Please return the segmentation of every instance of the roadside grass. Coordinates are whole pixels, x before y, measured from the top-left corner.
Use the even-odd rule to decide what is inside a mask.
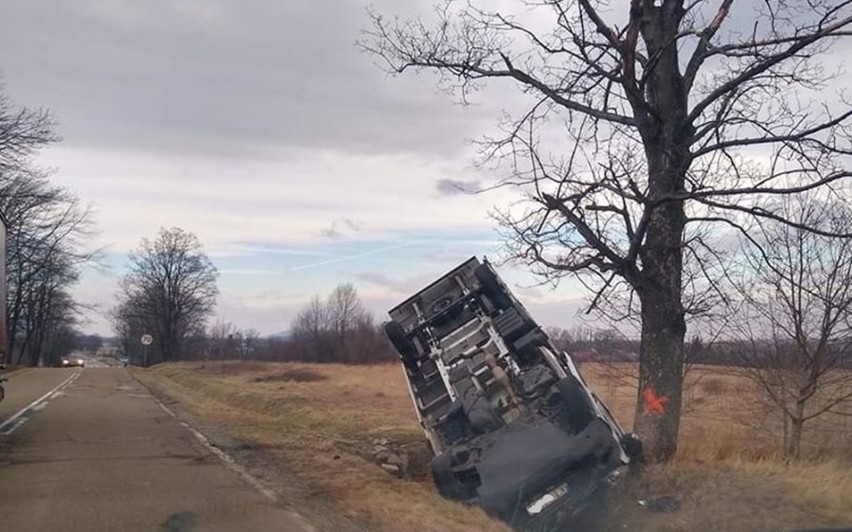
[[[607,528],[622,528],[627,521],[631,530],[785,530],[852,525],[852,418],[829,414],[806,424],[800,460],[787,464],[780,456],[782,421],[779,413],[767,403],[751,382],[727,367],[699,366],[692,368],[686,377],[678,453],[670,463],[659,465],[647,465],[625,485],[615,503]],[[584,376],[624,427],[632,426],[636,393],[635,364],[624,364],[617,369],[609,365],[586,363],[580,368]],[[682,502],[682,510],[672,514],[653,514],[636,505],[636,500],[671,494]]]
[[[783,431],[782,417],[777,408],[769,404],[751,381],[737,374],[732,368],[712,366],[694,366],[687,375],[684,387],[683,411],[680,430],[679,455],[685,458],[705,460],[729,459],[780,460],[781,435]],[[609,406],[623,427],[631,427],[633,423],[636,392],[636,365],[628,363],[613,365],[586,363],[581,366],[582,373],[601,399]],[[826,414],[805,424],[801,452],[801,462],[842,461],[852,460],[852,417],[836,414]],[[844,385],[852,388],[852,374]]]
[[[502,524],[489,518],[482,511],[446,501],[437,494],[428,475],[428,456],[399,365],[356,366],[228,361],[165,364],[146,370],[134,369],[134,375],[145,384],[171,397],[205,422],[217,423],[233,436],[258,447],[290,467],[310,488],[311,493],[344,515],[376,530],[507,530]],[[602,519],[601,528],[640,530],[775,530],[852,524],[852,425],[847,418],[825,419],[806,433],[802,459],[789,465],[777,456],[779,422],[747,381],[719,367],[693,368],[686,388],[679,454],[668,464],[643,466],[613,493],[611,510]],[[631,427],[636,390],[631,378],[612,378],[612,367],[586,363],[581,369],[586,379],[625,427]],[[408,449],[415,460],[412,478],[399,480],[368,459],[373,440],[388,438]],[[636,500],[664,495],[673,496],[682,502],[681,510],[672,514],[653,513],[642,508]],[[622,377],[635,370],[627,364],[618,370]]]

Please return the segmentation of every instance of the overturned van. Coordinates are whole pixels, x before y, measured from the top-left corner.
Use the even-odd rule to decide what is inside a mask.
[[[492,266],[473,257],[389,311],[385,331],[401,358],[414,406],[434,455],[432,470],[437,489],[444,497],[479,505],[491,514],[519,528],[550,528],[578,514],[640,454],[640,443],[634,436],[624,433],[606,407],[587,386],[570,356],[558,350],[499,278]]]

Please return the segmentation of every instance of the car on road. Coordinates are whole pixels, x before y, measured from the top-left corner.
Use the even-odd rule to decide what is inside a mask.
[[[439,492],[447,498],[481,506],[489,513],[518,528],[550,529],[576,517],[603,493],[642,452],[638,438],[623,431],[602,401],[591,391],[568,353],[558,350],[489,264],[473,257],[388,311],[391,320],[383,326],[401,359],[416,412],[432,450],[432,476]]]
[[[76,357],[62,357],[60,361],[60,367],[84,367],[85,362],[82,358]]]

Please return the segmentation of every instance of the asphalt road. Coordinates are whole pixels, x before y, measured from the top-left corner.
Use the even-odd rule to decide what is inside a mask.
[[[307,530],[308,526],[257,490],[203,446],[182,424],[165,412],[124,368],[46,369],[27,369],[11,374],[6,399],[0,403],[0,530],[17,531],[106,531],[145,530],[194,531]],[[42,404],[11,420],[20,409],[38,398],[45,398]],[[71,377],[64,387],[49,393]]]
[[[72,368],[26,368],[7,374],[0,374],[0,376],[9,379],[4,385],[6,391],[5,398],[0,403],[0,423],[8,419],[23,408],[60,384],[75,372]]]

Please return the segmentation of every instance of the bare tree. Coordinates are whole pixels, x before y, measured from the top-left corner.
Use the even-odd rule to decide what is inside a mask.
[[[332,354],[332,346],[329,328],[328,308],[319,296],[315,296],[297,315],[292,324],[292,340],[299,359],[314,362],[327,362],[331,360]]]
[[[94,334],[88,334],[86,335],[80,335],[77,341],[77,343],[80,349],[87,351],[94,355],[105,345],[103,339],[100,335]]]
[[[741,354],[744,363],[738,372],[756,383],[765,396],[783,414],[784,426],[781,450],[786,458],[799,456],[804,423],[852,404],[852,279],[852,240],[833,239],[804,230],[799,227],[816,227],[827,233],[852,232],[852,210],[844,202],[797,199],[782,200],[779,211],[796,226],[773,221],[765,221],[756,225],[743,253],[743,267],[736,279],[739,309],[734,330],[742,335]]]
[[[577,343],[580,339],[575,337],[571,332],[563,328],[555,326],[548,326],[544,331],[550,339],[559,350],[569,352],[576,349]]]
[[[222,359],[234,357],[235,336],[238,332],[238,328],[233,323],[220,320],[219,319],[210,329],[207,335],[208,341],[208,345],[206,351],[206,359]]]
[[[54,348],[59,334],[63,339],[72,333],[81,306],[70,297],[69,288],[78,281],[80,266],[95,260],[98,254],[85,250],[86,239],[91,233],[90,213],[71,192],[48,181],[47,173],[35,166],[33,159],[40,148],[58,140],[52,131],[53,121],[47,111],[13,107],[0,91],[0,208],[7,220],[6,248],[7,320],[8,338],[4,347],[17,364],[54,363],[60,354]]]
[[[719,297],[713,270],[721,248],[711,237],[719,227],[740,231],[748,218],[794,223],[779,212],[760,206],[760,198],[837,187],[848,177],[850,108],[846,99],[827,95],[836,71],[821,68],[819,59],[852,28],[852,4],[847,0],[792,0],[777,2],[638,0],[612,5],[602,0],[524,2],[513,13],[467,1],[449,0],[436,9],[436,22],[389,20],[371,11],[372,24],[360,45],[383,60],[392,74],[420,68],[440,72],[442,84],[465,101],[487,80],[508,80],[521,91],[517,98],[501,123],[503,135],[482,141],[484,163],[508,164],[509,174],[500,185],[520,187],[529,201],[499,214],[510,257],[530,266],[548,282],[575,273],[592,290],[591,307],[603,310],[614,297],[621,315],[641,318],[641,362],[635,429],[643,439],[648,459],[665,459],[675,453],[679,426],[687,314],[709,308],[708,297]]]
[[[256,356],[262,344],[262,338],[260,332],[252,328],[238,330],[235,335],[237,354],[242,358],[252,358]]]
[[[325,301],[316,296],[299,312],[292,325],[292,347],[294,358],[316,362],[362,363],[394,360],[396,356],[385,339],[384,333],[377,328],[370,313],[365,310],[355,288],[349,283],[337,287]]]
[[[10,172],[16,172],[30,165],[32,156],[41,148],[51,143],[59,140],[53,130],[54,122],[50,113],[42,109],[21,108],[13,106],[0,86],[0,176]]]
[[[356,290],[352,284],[344,284],[335,288],[329,297],[326,305],[327,309],[327,316],[334,340],[334,349],[345,362],[354,362],[353,358],[359,358],[359,351],[355,346],[357,334],[363,333],[365,323],[372,329],[372,321],[360,300]]]
[[[179,228],[161,229],[155,240],[143,239],[140,248],[130,254],[130,271],[122,280],[117,298],[119,303],[115,315],[132,329],[139,326],[154,337],[153,349],[147,362],[152,363],[181,359],[184,340],[190,337],[202,335],[207,320],[214,310],[218,289],[216,284],[218,273],[215,267],[204,252],[201,244],[195,235]]]
[[[129,360],[131,364],[138,360],[142,360],[140,341],[142,335],[147,333],[145,324],[142,316],[134,314],[131,301],[122,301],[108,311],[108,316],[115,334],[118,340],[120,352]]]

